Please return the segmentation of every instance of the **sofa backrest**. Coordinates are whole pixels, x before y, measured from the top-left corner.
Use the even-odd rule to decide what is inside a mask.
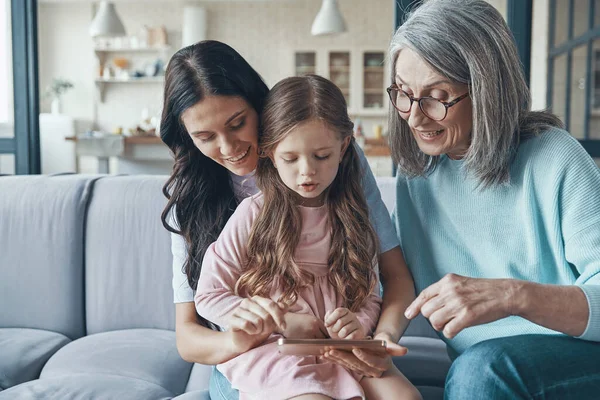
[[[0,176],[0,328],[28,328],[49,330],[61,333],[72,339],[85,335],[84,314],[83,260],[85,211],[96,177],[77,175],[59,176]]]
[[[161,224],[160,215],[167,202],[161,191],[166,180],[165,176],[134,176],[107,176],[97,181],[87,214],[85,255],[85,293],[86,325],[88,334],[121,329],[138,328],[174,329],[174,309],[171,285],[172,273],[171,265],[170,236]]]
[[[73,339],[88,334],[130,328],[145,328],[174,329],[170,235],[161,224],[160,215],[166,203],[161,191],[167,176],[111,176],[61,175],[57,176],[15,176],[0,177],[0,329],[13,327],[43,329],[59,332]],[[384,202],[390,211],[395,204],[395,182],[393,178],[378,178],[377,182]],[[411,323],[406,335],[437,337],[427,321],[421,316]]]

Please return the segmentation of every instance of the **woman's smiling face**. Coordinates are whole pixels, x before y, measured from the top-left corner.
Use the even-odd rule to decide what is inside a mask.
[[[451,158],[458,159],[464,156],[470,145],[472,126],[472,100],[468,97],[448,108],[446,117],[440,121],[433,120],[424,115],[415,101],[408,112],[399,112],[400,117],[407,122],[420,149],[424,153],[431,156],[446,154]],[[416,98],[427,97],[432,97],[445,102],[449,102],[468,92],[468,85],[452,82],[438,73],[416,53],[407,47],[398,52],[395,71],[395,84],[411,96]]]
[[[233,173],[240,176],[246,175],[256,168],[258,160],[258,116],[256,110],[246,101],[242,97],[220,96],[208,96],[202,100],[186,110],[181,114],[181,119],[194,144],[203,154],[226,168]]]

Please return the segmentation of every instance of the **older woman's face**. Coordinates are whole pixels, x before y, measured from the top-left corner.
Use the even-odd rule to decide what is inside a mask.
[[[430,156],[436,156],[445,154],[454,159],[462,158],[469,147],[472,127],[472,104],[469,96],[448,109],[445,119],[438,121],[433,120],[424,115],[415,101],[409,112],[399,112],[400,117],[407,122],[421,151]],[[468,92],[468,86],[451,82],[445,77],[439,74],[417,54],[409,48],[400,50],[396,63],[395,84],[414,98],[432,97],[445,102],[449,102]]]
[[[256,110],[246,101],[242,97],[219,96],[208,96],[183,112],[181,116],[182,121],[195,146],[205,155],[235,174],[241,176],[248,174],[256,168],[258,161],[258,116]]]

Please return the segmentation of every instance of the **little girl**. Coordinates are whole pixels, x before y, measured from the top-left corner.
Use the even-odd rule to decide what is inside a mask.
[[[195,298],[198,313],[214,323],[226,328],[234,311],[245,298],[255,296],[268,297],[287,308],[288,312],[309,314],[324,322],[329,336],[344,339],[363,339],[370,335],[377,324],[380,308],[376,235],[369,221],[367,207],[360,183],[361,173],[359,160],[353,145],[352,128],[343,94],[333,83],[320,76],[286,78],[274,86],[267,98],[262,117],[262,133],[259,144],[262,154],[256,172],[256,182],[262,192],[241,202],[216,241],[208,249],[204,258]],[[339,365],[311,356],[291,356],[278,354],[276,341],[281,335],[274,332],[263,344],[217,367],[240,393],[240,399],[310,399],[401,398],[421,398],[415,388],[399,373],[380,378],[363,378]],[[247,322],[253,323],[250,314]]]

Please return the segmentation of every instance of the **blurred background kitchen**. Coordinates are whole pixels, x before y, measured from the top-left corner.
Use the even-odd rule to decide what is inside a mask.
[[[172,163],[168,150],[158,137],[165,67],[171,55],[183,46],[205,39],[223,40],[240,52],[271,86],[286,76],[314,73],[330,78],[345,93],[356,134],[376,176],[390,176],[394,173],[387,143],[387,118],[389,102],[385,89],[391,82],[386,50],[395,27],[412,0],[214,0],[210,1],[138,0],[95,1],[83,0],[0,0],[0,174],[62,172],[130,174],[170,174]],[[569,125],[569,129],[595,157],[600,157],[600,45],[600,0],[489,0],[508,21],[515,34],[530,82],[535,109],[549,107]]]

